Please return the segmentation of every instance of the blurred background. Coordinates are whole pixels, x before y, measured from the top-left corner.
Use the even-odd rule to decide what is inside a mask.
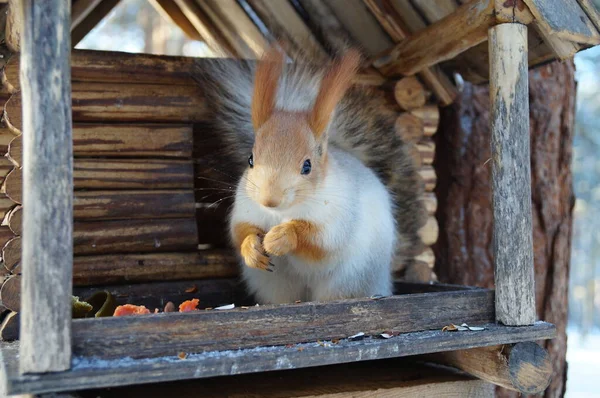
[[[577,87],[575,132],[573,154],[573,181],[576,198],[575,206],[569,290],[569,309],[567,358],[568,362],[567,397],[600,397],[600,389],[598,380],[600,360],[600,157],[600,46],[577,54],[575,58]],[[163,15],[148,0],[128,0],[120,2],[75,48],[200,57],[216,56],[205,43],[187,38],[180,28]]]

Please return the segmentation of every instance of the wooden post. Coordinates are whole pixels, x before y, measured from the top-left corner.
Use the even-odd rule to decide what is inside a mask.
[[[536,319],[532,233],[531,186],[529,122],[527,43],[527,26],[516,23],[507,23],[492,27],[489,31],[491,118],[492,184],[493,219],[493,249],[495,269],[496,303],[496,320],[504,324],[515,326],[533,324]]]
[[[20,367],[21,373],[34,373],[62,371],[70,368],[71,356],[71,303],[73,247],[73,186],[70,63],[70,2],[62,0],[22,0],[23,22],[21,53],[21,82],[23,105],[23,238]]]

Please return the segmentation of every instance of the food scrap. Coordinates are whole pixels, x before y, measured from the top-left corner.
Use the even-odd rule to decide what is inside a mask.
[[[362,340],[364,338],[365,334],[366,333],[360,332],[356,334],[348,337],[349,340],[354,341]]]
[[[188,354],[184,352],[180,352],[178,355],[178,358],[182,360],[186,359],[188,355]]]
[[[385,331],[379,335],[380,338],[387,339],[397,336],[401,333],[400,332],[390,331]]]
[[[179,305],[179,312],[187,312],[196,311],[199,303],[199,299],[191,299],[193,300],[189,300],[185,301]]]
[[[188,287],[185,291],[185,293],[194,293],[198,292],[198,288],[195,284],[193,285],[189,288]]]
[[[176,309],[174,303],[169,301],[166,305],[165,304],[164,311],[165,313],[172,312],[176,312]]]
[[[115,310],[113,316],[124,316],[135,315],[150,314],[150,311],[144,306],[138,306],[130,304],[126,304],[124,305],[118,306]]]
[[[235,305],[233,304],[227,304],[229,305],[225,305],[214,308],[216,310],[225,310],[234,309],[235,307]]]
[[[451,331],[449,332],[458,331],[481,331],[486,329],[483,327],[472,327],[465,323],[464,323],[459,326],[452,324],[445,326],[442,328],[442,332]]]

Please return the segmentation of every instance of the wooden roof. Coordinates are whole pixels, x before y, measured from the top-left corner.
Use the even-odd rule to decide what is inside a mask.
[[[329,56],[350,46],[359,47],[381,74],[388,76],[418,74],[443,103],[451,102],[453,88],[448,79],[449,73],[458,72],[466,80],[477,83],[488,80],[488,55],[487,32],[489,27],[501,22],[519,22],[529,25],[529,63],[533,66],[557,59],[568,59],[578,51],[600,43],[600,15],[590,0],[276,0],[152,0],[153,5],[163,14],[171,19],[191,38],[204,41],[220,55],[256,59],[276,37],[286,52],[293,58],[299,54],[308,55],[316,61],[326,61]],[[117,4],[119,0],[73,0],[73,46]]]

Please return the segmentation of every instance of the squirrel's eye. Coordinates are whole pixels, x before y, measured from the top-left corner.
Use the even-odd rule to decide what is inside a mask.
[[[248,163],[251,169],[252,167],[253,169],[254,164],[253,159],[253,155],[250,155],[248,159]]]
[[[301,172],[302,175],[306,175],[310,173],[311,169],[311,163],[309,159],[308,159],[304,161]]]

